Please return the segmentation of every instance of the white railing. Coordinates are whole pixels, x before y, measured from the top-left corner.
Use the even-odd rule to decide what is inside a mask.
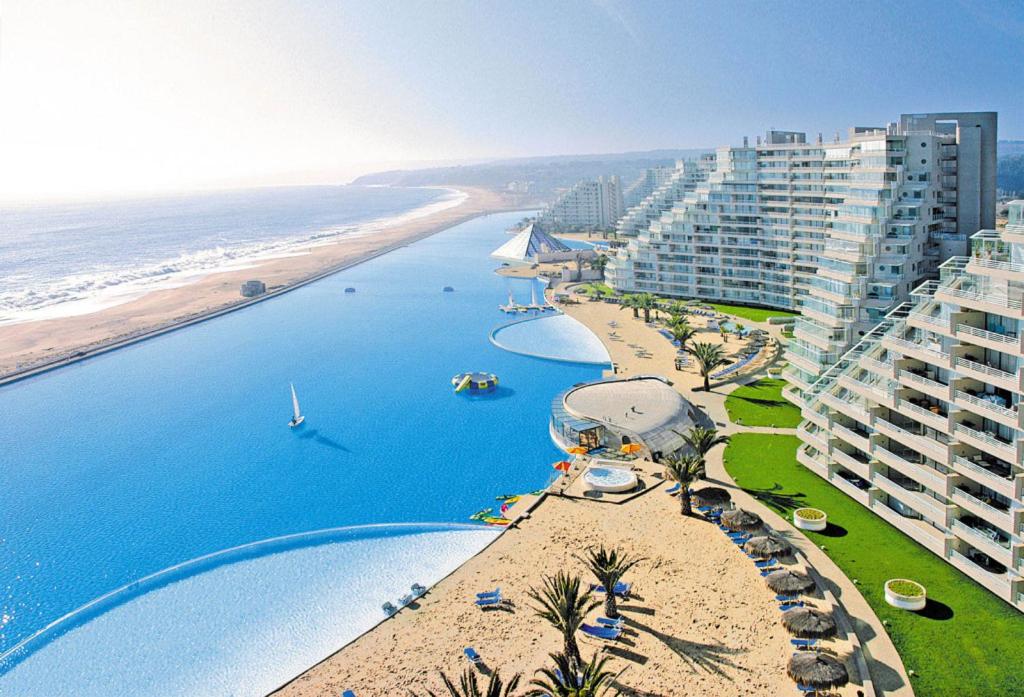
[[[933,425],[940,425],[939,428],[945,428],[948,422],[947,421],[948,416],[928,410],[906,400],[900,400],[899,405],[900,410],[906,410],[918,417]]]
[[[954,363],[955,367],[967,369],[982,373],[993,378],[1016,383],[1017,379],[1015,375],[1002,370],[961,357],[956,357]]]
[[[946,318],[939,316],[935,316],[923,313],[924,312],[911,311],[908,316],[912,319],[916,319],[937,327],[946,327]]]
[[[993,414],[1016,420],[1017,418],[1017,411],[1000,406],[992,402],[978,398],[961,390],[955,390],[954,395],[956,399],[967,403],[983,411]]]
[[[1014,347],[1020,342],[1017,336],[1007,335],[997,333],[960,323],[956,327],[957,333],[964,333],[981,339]]]
[[[944,384],[912,372],[908,370],[900,370],[899,376],[908,380],[926,387],[938,390],[947,391],[950,387]]]
[[[999,480],[997,481],[990,481],[985,485],[991,488],[994,486],[1004,486],[1008,484],[1012,485],[1013,481],[1012,476],[1008,477],[1004,477],[984,467],[979,464],[961,456],[954,456],[954,463],[962,467],[971,471],[971,472],[989,480]]]
[[[832,429],[833,434],[843,437],[844,435],[850,445],[863,445],[869,442],[867,436],[856,432],[844,426],[837,424],[833,424]]]
[[[1004,550],[1010,550],[1010,545],[1009,541],[1004,542],[993,538],[981,530],[973,527],[960,521],[955,519],[952,524],[952,528],[965,533],[975,540],[985,543],[998,546]]]
[[[987,503],[966,490],[959,488],[953,488],[953,495],[954,499],[958,498],[965,499],[971,503],[978,506],[992,514],[1002,517],[1011,517],[1011,512],[1008,510],[1002,510]]]
[[[948,294],[952,296],[973,301],[985,302],[990,304],[1019,310],[1024,309],[1024,300],[1020,300],[976,291],[963,290],[958,288],[946,287],[941,287],[940,292]]]
[[[986,433],[978,431],[963,424],[956,424],[953,433],[973,438],[999,450],[1002,457],[1009,462],[1013,462],[1015,455],[1015,449],[1013,445],[997,439]]]
[[[948,361],[950,354],[923,345],[906,339],[887,335],[886,339],[897,347],[903,348],[911,350],[922,351],[942,360]]]
[[[1024,273],[1024,264],[1012,262],[972,257],[969,263],[979,267],[1017,273]]]

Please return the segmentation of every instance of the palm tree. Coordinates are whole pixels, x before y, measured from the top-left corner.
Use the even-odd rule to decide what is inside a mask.
[[[644,321],[648,324],[650,321],[650,312],[657,307],[657,300],[656,296],[650,293],[642,293],[637,296],[638,307],[644,312]]]
[[[720,435],[716,429],[695,425],[685,434],[676,433],[682,437],[686,443],[701,460],[702,466],[705,464],[705,459],[708,452],[716,446],[720,444],[727,444],[730,440],[729,435]]]
[[[685,350],[696,359],[699,365],[700,373],[704,380],[704,391],[710,391],[710,374],[717,368],[725,364],[726,360],[723,347],[720,345],[707,342],[698,342]]]
[[[530,685],[537,688],[526,693],[531,696],[570,697],[597,697],[608,693],[611,688],[611,683],[615,676],[612,672],[605,669],[605,665],[609,660],[609,656],[600,656],[596,651],[590,662],[578,667],[566,654],[549,654],[555,665],[554,669],[542,668],[535,672],[540,676],[531,681]]]
[[[668,331],[671,333],[674,340],[679,342],[679,350],[685,351],[688,343],[695,333],[696,330],[684,319],[680,319],[668,325]]]
[[[518,686],[521,677],[518,673],[506,684],[504,684],[497,670],[493,672],[485,690],[481,691],[476,674],[472,669],[468,669],[462,674],[458,687],[441,671],[440,676],[450,697],[511,697]],[[427,690],[426,697],[438,697],[433,691]],[[416,693],[410,691],[411,697],[417,697]]]
[[[681,320],[687,313],[687,308],[686,304],[678,300],[674,300],[665,308],[670,315],[672,324]]]
[[[619,309],[632,309],[634,318],[638,318],[640,306],[638,300],[639,296],[634,294],[630,294],[622,297],[620,304]]]
[[[603,254],[599,254],[589,262],[591,268],[600,272],[603,274],[608,263],[608,256]]]
[[[600,601],[594,599],[589,590],[582,591],[580,578],[561,571],[557,575],[545,577],[543,585],[540,589],[530,588],[527,595],[540,605],[534,608],[536,615],[546,620],[563,634],[564,649],[563,653],[578,665],[582,662],[575,636],[587,614],[600,605]]]
[[[689,487],[694,480],[704,477],[705,471],[704,462],[702,458],[694,453],[689,453],[681,456],[677,455],[669,456],[665,461],[666,473],[669,478],[679,483],[680,487],[679,495],[681,507],[681,513],[686,516],[692,515],[692,505]]]
[[[618,617],[615,594],[613,590],[625,574],[644,559],[640,558],[631,558],[619,549],[607,549],[603,544],[595,550],[591,548],[587,550],[585,558],[580,558],[588,567],[600,584],[606,589],[605,600],[605,616],[614,619]]]

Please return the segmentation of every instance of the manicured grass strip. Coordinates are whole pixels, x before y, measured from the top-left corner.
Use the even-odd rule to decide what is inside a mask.
[[[788,317],[797,316],[799,313],[784,310],[778,310],[727,304],[707,303],[719,312],[732,315],[752,321],[757,322],[764,322],[770,317]]]
[[[782,397],[782,390],[786,384],[785,380],[768,378],[738,388],[727,396],[725,404],[730,420],[735,423],[750,426],[772,426],[786,428],[794,428],[800,423],[801,417],[800,409]]]
[[[822,547],[849,578],[858,580],[861,592],[886,625],[908,671],[916,672],[911,682],[918,697],[1024,695],[1024,675],[1019,662],[1020,647],[1024,646],[1024,615],[1004,602],[798,463],[794,457],[800,441],[794,436],[759,434],[735,434],[725,452],[725,464],[730,475],[745,490],[791,520],[794,508],[810,506],[827,512],[830,528],[821,533],[803,532],[810,540]],[[930,605],[918,614],[893,608],[884,602],[884,582],[894,578],[913,579],[926,587]]]
[[[580,288],[581,292],[598,297],[608,297],[612,296],[616,293],[611,287],[604,283],[598,282],[591,282]]]

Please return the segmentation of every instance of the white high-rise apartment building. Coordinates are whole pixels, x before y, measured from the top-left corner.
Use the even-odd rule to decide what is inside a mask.
[[[647,168],[640,177],[623,190],[624,209],[628,210],[636,206],[643,200],[670,180],[675,175],[676,167],[668,166]]]
[[[982,230],[971,237],[971,255],[952,257],[940,266],[940,280],[927,281],[912,292],[913,302],[899,306],[805,392],[798,461],[1006,601],[1024,612],[1024,345],[1024,201],[1014,201],[1009,208],[1009,223],[1004,231]]]
[[[642,231],[647,229],[651,222],[667,212],[688,193],[695,190],[698,185],[706,181],[709,173],[715,166],[714,155],[708,155],[696,160],[680,160],[665,181],[637,204],[627,210],[616,226],[616,233],[621,237],[635,237]]]
[[[980,227],[994,225],[996,113],[986,112],[907,115],[885,128],[851,128],[845,141],[808,143],[803,132],[771,131],[754,145],[718,148],[712,174],[611,258],[607,271],[608,281],[615,289],[800,310],[795,340],[788,345],[787,396],[799,404],[802,393],[860,337],[883,318],[886,310],[905,298],[920,280],[936,276],[942,259],[965,252],[969,235]]]
[[[621,181],[617,175],[590,180],[584,180],[577,183],[540,214],[539,221],[548,229],[613,229],[624,211]]]

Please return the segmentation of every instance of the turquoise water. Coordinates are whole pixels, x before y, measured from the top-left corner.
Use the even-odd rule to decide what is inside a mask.
[[[552,395],[570,385],[599,377],[600,366],[548,361],[503,351],[489,342],[489,332],[508,319],[496,310],[512,289],[520,299],[529,297],[529,281],[500,278],[487,254],[507,238],[503,230],[522,216],[512,213],[481,218],[285,295],[232,314],[0,389],[0,487],[5,501],[0,518],[0,588],[4,589],[0,650],[7,649],[60,616],[126,583],[201,555],[271,537],[338,526],[415,521],[462,521],[481,507],[495,505],[494,496],[545,486],[559,455],[546,433]],[[453,395],[450,377],[467,369],[498,373],[502,386],[490,397]],[[290,430],[289,382],[294,382],[307,420],[302,429]]]

